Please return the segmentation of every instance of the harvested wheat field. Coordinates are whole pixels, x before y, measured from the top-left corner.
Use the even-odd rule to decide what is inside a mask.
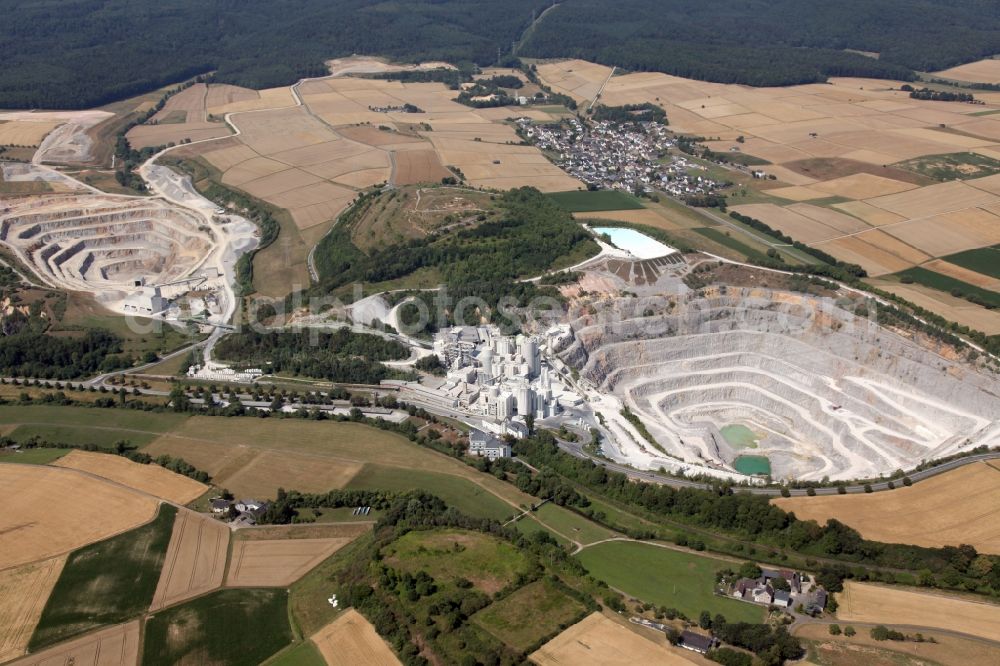
[[[569,95],[579,102],[593,100],[597,95],[602,85],[611,75],[611,68],[582,60],[570,60],[562,62],[546,63],[538,63],[538,70],[539,76],[558,93]]]
[[[48,134],[63,122],[59,121],[46,120],[42,121],[12,120],[10,121],[0,121],[0,145],[11,145],[37,147]]]
[[[290,585],[343,546],[352,541],[354,537],[341,538],[234,541],[229,568],[226,578],[226,585],[233,587],[273,587]]]
[[[1000,605],[936,592],[929,592],[913,589],[845,581],[843,592],[837,594],[838,603],[837,618],[842,621],[864,622],[937,628],[979,637],[994,641],[1000,641]]]
[[[853,234],[868,230],[870,226],[853,217],[829,208],[803,203],[798,203],[785,207],[789,210],[827,226],[840,234]]]
[[[904,221],[906,218],[896,214],[876,207],[863,201],[852,201],[834,204],[833,207],[858,218],[870,225],[875,227]]]
[[[939,664],[943,666],[994,666],[1000,662],[1000,646],[989,645],[980,640],[959,638],[945,633],[931,633],[936,642],[901,641],[889,643],[872,639],[867,631],[860,631],[854,637],[830,636],[829,625],[818,623],[801,625],[795,629],[794,635],[800,638],[817,641],[824,645],[825,651],[840,652],[851,660],[836,663],[869,664],[867,657],[871,654],[870,650],[889,650],[894,653],[901,653],[915,657],[927,663]]]
[[[303,492],[324,492],[345,486],[361,468],[361,463],[344,460],[331,459],[306,453],[264,450],[243,444],[193,441],[183,438],[175,438],[168,434],[156,440],[143,450],[152,455],[166,454],[183,458],[196,467],[211,474],[216,485],[227,488],[238,495],[255,497],[272,498],[279,487],[294,488]]]
[[[682,649],[673,649],[645,638],[596,611],[583,620],[565,630],[531,655],[530,660],[541,666],[633,666],[637,664],[661,664],[667,666],[688,666],[692,663],[712,663],[694,656],[688,657]]]
[[[139,659],[140,621],[136,620],[129,623],[110,627],[55,646],[13,662],[12,666],[135,666]]]
[[[133,528],[152,520],[160,503],[154,499],[73,470],[26,465],[0,465],[0,501],[5,509],[0,514],[0,533],[5,537],[0,542],[0,570],[53,557]],[[52,498],[73,498],[60,504],[59,510],[52,510]]]
[[[868,203],[910,219],[914,219],[962,210],[978,206],[984,206],[1000,202],[997,196],[958,181],[952,181],[898,193],[869,199]]]
[[[327,463],[317,464],[317,459],[312,456],[283,452],[263,451],[234,473],[225,478],[225,486],[238,495],[274,497],[279,487],[292,487],[301,492],[313,492],[320,493],[343,487],[360,471],[362,465],[355,463]],[[289,485],[288,480],[294,480],[294,485]]]
[[[335,620],[317,632],[311,638],[319,650],[328,666],[396,666],[400,664],[399,660],[366,619],[354,609],[348,609]]]
[[[177,504],[186,504],[203,495],[210,488],[205,484],[170,471],[155,464],[140,464],[119,456],[79,450],[74,450],[52,464],[59,466],[84,471]]]
[[[257,91],[226,85],[213,84],[210,88],[207,104],[209,113],[218,116],[233,113],[294,106],[295,100],[289,87],[274,88]]]
[[[383,130],[376,127],[366,126],[352,126],[348,127],[338,128],[337,132],[343,137],[365,144],[382,147],[387,146],[395,146],[403,144],[425,144],[425,140],[419,137],[388,130]]]
[[[1000,505],[1000,463],[976,462],[903,488],[879,493],[806,497],[776,498],[772,503],[804,520],[815,520],[822,524],[832,517],[859,531],[865,538],[890,543],[902,543],[929,547],[968,544],[985,553],[1000,554],[1000,513],[995,508]]]
[[[585,220],[608,220],[640,224],[663,229],[676,229],[679,224],[672,224],[665,215],[651,209],[636,209],[634,210],[579,212],[573,214],[574,219]]]
[[[986,59],[965,64],[935,73],[937,77],[969,82],[1000,84],[1000,60],[992,59]]]
[[[0,663],[23,655],[51,592],[61,572],[66,559],[65,555],[41,562],[24,565],[12,570],[4,571],[0,578]]]
[[[421,183],[439,183],[444,178],[453,176],[452,172],[443,166],[436,152],[430,148],[426,150],[410,150],[398,152],[395,156],[395,171],[393,177],[394,184],[398,186]]]
[[[274,478],[273,482],[288,488],[302,488],[300,481],[306,478],[317,478],[314,474],[340,473],[336,470],[315,470],[316,467],[333,467],[339,464],[353,465],[375,460],[384,465],[432,471],[442,471],[442,465],[451,463],[427,452],[399,435],[352,423],[326,423],[303,421],[247,420],[242,429],[234,430],[226,419],[196,416],[186,420],[175,430],[160,437],[142,450],[154,456],[165,454],[181,457],[199,469],[204,469],[221,485],[226,485],[227,479],[252,461],[263,450],[277,451],[282,456],[298,454],[316,462],[313,468],[303,470],[303,477]],[[464,470],[465,466],[458,463],[449,469]]]
[[[981,331],[989,335],[1000,335],[1000,312],[994,309],[990,310],[973,304],[962,298],[955,297],[950,294],[917,284],[904,285],[889,279],[872,281],[872,285],[893,293],[921,307],[940,314],[950,321]]]
[[[228,93],[213,93],[208,85],[201,83],[191,86],[169,98],[161,109],[147,123],[133,127],[127,135],[131,145],[136,148],[158,146],[170,143],[178,144],[187,139],[196,141],[227,136],[233,133],[225,123],[209,121],[207,106],[207,101],[210,94],[217,97]],[[234,90],[241,90],[232,86],[222,86],[235,96]]]
[[[845,232],[834,228],[824,223],[797,213],[793,207],[782,207],[772,204],[749,204],[732,207],[736,212],[755,218],[791,237],[805,243],[816,243],[845,235]],[[842,214],[841,217],[856,223],[854,231],[867,227],[862,223]]]
[[[806,201],[825,198],[831,196],[827,193],[807,185],[794,185],[792,186],[775,188],[767,190],[767,194],[773,196],[792,201]]]
[[[212,518],[183,509],[178,512],[158,584],[149,609],[154,611],[220,587],[224,579],[230,531],[227,525]]]
[[[886,232],[906,243],[934,257],[952,254],[966,250],[992,245],[1000,243],[1000,217],[979,208],[969,208],[962,210],[921,219],[914,219],[884,228]]]
[[[860,265],[872,276],[876,277],[897,272],[929,260],[930,256],[919,251],[882,231],[873,229],[859,234],[816,243],[815,246],[843,261]]]
[[[913,184],[862,172],[849,175],[815,184],[814,188],[830,195],[840,196],[851,199],[859,200],[882,196],[915,189],[917,186]]]

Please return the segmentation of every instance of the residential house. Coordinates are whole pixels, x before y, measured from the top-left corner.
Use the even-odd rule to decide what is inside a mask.
[[[236,502],[235,507],[240,513],[254,513],[266,508],[266,502],[253,499],[241,499]]]
[[[210,499],[210,508],[213,513],[226,513],[233,501],[218,497]]]
[[[758,584],[755,580],[748,578],[742,578],[735,584],[732,595],[733,597],[742,599],[746,597],[748,593],[752,596],[752,592]]]
[[[790,592],[783,590],[775,590],[773,598],[773,605],[783,608],[789,607],[791,603],[791,597]]]
[[[800,574],[794,571],[785,569],[780,570],[762,569],[762,577],[765,582],[769,582],[774,579],[781,578],[788,582],[791,591],[797,593],[801,593],[802,589],[802,583]]]
[[[769,585],[763,585],[765,586],[756,587],[752,592],[754,602],[769,605],[774,601],[774,589]]]

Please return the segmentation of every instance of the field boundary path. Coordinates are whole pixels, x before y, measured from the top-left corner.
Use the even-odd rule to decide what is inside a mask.
[[[612,69],[607,78],[601,86],[594,98],[591,102],[588,108],[593,110],[593,107],[600,99],[607,85],[611,79],[614,75],[617,68],[615,65]]]

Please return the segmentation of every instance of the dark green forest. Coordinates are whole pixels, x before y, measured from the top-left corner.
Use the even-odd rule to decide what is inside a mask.
[[[264,368],[273,373],[285,373],[349,383],[374,383],[395,376],[381,361],[405,359],[410,353],[401,343],[373,335],[353,332],[345,327],[332,332],[283,330],[262,332],[246,330],[226,336],[217,344],[216,351],[219,358],[244,364]]]
[[[532,12],[546,6],[545,0],[400,0],[393,3],[367,0],[53,0],[0,0],[0,49],[5,61],[0,71],[0,108],[88,108],[141,93],[215,69],[219,81],[258,89],[294,83],[299,77],[325,74],[324,60],[354,54],[377,54],[410,61],[447,59],[487,64],[496,60],[498,46],[507,49],[532,20]]]
[[[0,108],[86,108],[128,97],[214,70],[218,81],[257,88],[291,84],[300,77],[323,75],[325,59],[355,54],[383,55],[406,61],[439,59],[487,65],[508,57],[512,44],[550,0],[397,0],[39,0],[0,0],[0,51],[6,59],[0,71]],[[713,81],[779,85],[822,80],[834,74],[912,79],[914,70],[935,70],[1000,52],[1000,4],[986,0],[717,0],[708,4],[697,0],[620,0],[564,0],[536,28],[518,55],[540,57],[581,57],[634,70],[655,70]],[[878,61],[843,49],[879,52]]]
[[[823,81],[826,77],[848,75],[909,80],[913,70],[926,71],[940,69],[1000,52],[1000,4],[986,0],[718,0],[709,3],[698,0],[623,0],[611,3],[604,0],[566,0],[536,28],[519,55],[535,57],[579,57],[632,70],[651,70],[711,81],[768,86]],[[879,60],[845,51],[849,49],[880,53]]]

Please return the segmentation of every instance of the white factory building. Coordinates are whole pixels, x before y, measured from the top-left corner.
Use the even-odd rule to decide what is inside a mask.
[[[129,313],[135,313],[145,315],[150,315],[164,311],[169,306],[169,302],[163,297],[159,286],[146,286],[144,282],[136,282],[135,290],[126,296],[122,307],[124,312]]]
[[[503,336],[488,327],[455,327],[439,333],[434,350],[448,369],[446,383],[437,390],[453,398],[456,406],[483,417],[485,426],[494,433],[522,436],[526,433],[526,417],[545,419],[562,411],[557,396],[564,392],[562,385],[553,379],[551,369],[541,354],[545,339],[527,335]]]

